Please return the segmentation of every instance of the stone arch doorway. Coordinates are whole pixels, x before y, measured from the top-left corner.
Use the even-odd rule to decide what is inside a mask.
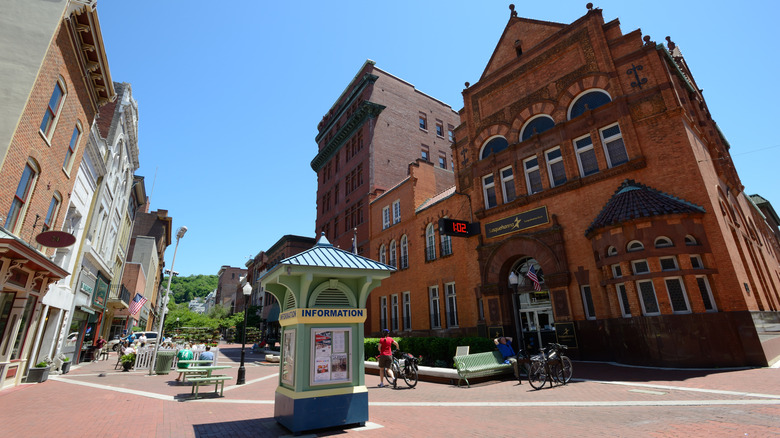
[[[529,351],[535,351],[542,345],[555,341],[554,322],[571,319],[566,288],[570,279],[563,242],[563,233],[553,214],[553,226],[533,233],[515,234],[495,243],[480,247],[481,295],[486,311],[485,319],[492,336],[492,327],[501,327],[505,334],[521,341],[515,342],[516,346],[524,346]],[[534,268],[540,287],[536,290],[528,275],[530,267]],[[518,278],[517,286],[509,285],[510,273]]]

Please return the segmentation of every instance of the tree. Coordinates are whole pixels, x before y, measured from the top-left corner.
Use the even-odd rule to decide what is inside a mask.
[[[203,298],[216,289],[218,284],[218,276],[214,275],[192,275],[187,277],[174,276],[171,282],[171,292],[173,297],[173,301],[177,303],[185,303],[190,301],[195,298]],[[164,276],[162,284],[167,284],[168,279]]]

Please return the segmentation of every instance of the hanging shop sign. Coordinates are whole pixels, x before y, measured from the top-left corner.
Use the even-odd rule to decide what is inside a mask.
[[[549,217],[547,207],[543,206],[535,209],[524,212],[486,224],[485,227],[485,234],[487,238],[493,238],[520,231],[549,223]]]

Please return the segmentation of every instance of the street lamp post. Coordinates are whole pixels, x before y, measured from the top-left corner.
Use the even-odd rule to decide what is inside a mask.
[[[522,327],[522,318],[519,312],[517,304],[519,276],[513,271],[509,275],[508,282],[513,291],[512,296],[513,311],[515,315],[516,325],[515,323],[516,335],[519,340],[518,346],[524,350],[525,350],[525,344]]]
[[[160,314],[157,335],[157,341],[155,344],[154,352],[150,366],[149,375],[153,375],[155,373],[155,369],[159,348],[161,342],[165,316],[167,312],[167,306],[170,294],[171,281],[174,274],[173,270],[177,251],[180,239],[184,236],[188,229],[185,225],[177,229],[176,238],[176,243],[170,269],[170,273],[165,296],[162,299],[162,304],[160,308]]]
[[[245,358],[245,354],[246,334],[248,302],[252,292],[252,287],[245,278],[246,283],[243,285],[242,291],[244,298],[244,317],[243,328],[242,345],[240,361],[237,377],[236,384],[239,385],[245,384],[245,368],[244,364]]]

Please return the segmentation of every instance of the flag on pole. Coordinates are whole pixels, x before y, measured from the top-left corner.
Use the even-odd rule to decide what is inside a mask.
[[[541,291],[541,287],[537,276],[534,269],[533,265],[532,264],[526,274],[527,277],[533,281],[534,285],[534,290],[537,291]]]
[[[131,303],[130,302],[129,310],[132,315],[134,315],[138,313],[143,306],[147,300],[144,296],[140,294],[136,294]]]
[[[357,247],[356,244],[357,234],[357,230],[355,227],[354,232],[354,234],[352,240],[352,246],[351,251],[352,253],[357,255],[358,253]]]

